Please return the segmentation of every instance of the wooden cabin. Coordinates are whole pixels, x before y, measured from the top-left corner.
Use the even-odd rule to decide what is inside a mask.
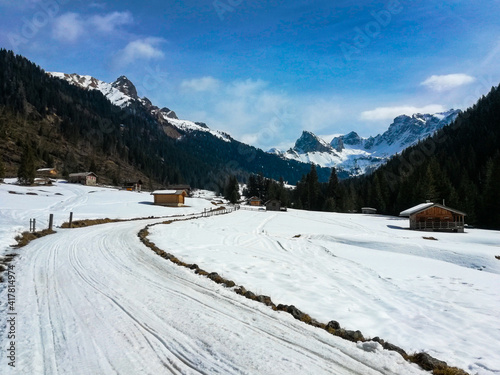
[[[58,173],[56,169],[54,168],[41,168],[36,170],[36,176],[40,178],[56,178]]]
[[[464,233],[464,219],[466,215],[465,213],[437,203],[427,202],[413,207],[401,212],[400,216],[405,217],[409,217],[410,223],[410,229],[414,230],[433,231],[447,231]]]
[[[281,209],[281,203],[279,200],[275,199],[268,200],[270,201],[265,202],[266,210],[269,211],[280,211]]]
[[[69,182],[72,183],[80,183],[80,184],[93,186],[97,185],[97,176],[95,173],[91,172],[83,172],[79,173],[73,173],[69,174]]]
[[[41,168],[36,170],[36,176],[34,182],[37,185],[51,185],[52,183],[57,177],[58,171],[54,168]]]
[[[137,181],[139,182],[124,182],[122,189],[129,191],[139,191],[139,193],[142,189],[142,181],[140,180]]]
[[[192,189],[190,185],[180,184],[176,185],[169,185],[165,188],[168,190],[182,190],[186,191],[188,197],[192,196]]]
[[[151,193],[154,197],[154,204],[157,205],[176,207],[180,207],[184,205],[187,194],[185,190],[158,190]]]
[[[248,201],[249,205],[254,206],[261,206],[262,204],[262,200],[259,198],[255,196],[252,196]]]

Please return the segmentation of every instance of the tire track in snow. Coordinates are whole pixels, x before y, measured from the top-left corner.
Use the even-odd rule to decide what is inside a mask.
[[[354,344],[329,335],[236,295],[191,272],[164,261],[142,245],[136,235],[145,222],[125,222],[79,229],[61,230],[56,234],[36,241],[24,248],[22,259],[17,261],[19,269],[19,319],[25,330],[20,338],[18,355],[21,373],[41,374],[138,374],[179,373],[278,374],[285,373],[308,374],[417,374],[422,372],[405,363],[397,363],[386,353],[367,353],[356,348]],[[33,355],[38,349],[44,354]],[[387,369],[384,360],[391,364]]]

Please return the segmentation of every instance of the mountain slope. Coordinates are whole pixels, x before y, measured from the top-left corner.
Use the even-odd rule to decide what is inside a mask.
[[[267,177],[277,179],[281,177],[293,184],[309,171],[311,165],[283,159],[232,139],[229,135],[209,129],[205,124],[179,120],[172,110],[155,106],[146,98],[138,98],[136,89],[126,77],[121,77],[114,83],[108,84],[91,77],[58,73],[50,75],[28,60],[9,51],[0,50],[0,146],[0,154],[4,162],[7,176],[15,176],[23,149],[28,146],[34,150],[36,167],[55,167],[64,174],[89,170],[90,166],[94,166],[101,182],[111,182],[119,184],[127,180],[145,179],[153,184],[187,183],[195,187],[207,187],[220,192],[229,173],[244,178],[250,173],[261,173]],[[331,172],[328,168],[318,170],[319,177],[325,182]]]
[[[293,184],[309,171],[310,167],[308,162],[284,160],[276,155],[271,155],[258,149],[235,140],[227,133],[211,129],[204,123],[185,120],[180,120],[172,109],[155,107],[147,97],[139,98],[135,87],[132,82],[122,75],[116,81],[110,84],[88,76],[81,76],[77,74],[48,73],[53,76],[64,80],[83,89],[100,91],[112,104],[120,106],[125,109],[129,107],[140,107],[153,117],[167,136],[177,140],[177,144],[191,155],[197,157],[205,163],[214,164],[216,170],[211,171],[211,167],[204,167],[208,175],[204,178],[189,181],[195,186],[210,187],[216,191],[220,191],[225,182],[226,174],[233,173],[242,176],[248,173],[263,173],[265,177],[273,178],[277,180],[281,177]],[[318,175],[321,181],[326,181],[330,174],[330,167],[318,168]]]
[[[346,192],[345,201],[353,202],[357,207],[368,206],[377,207],[381,213],[396,214],[426,200],[437,202],[443,202],[452,207],[467,213],[466,223],[496,229],[500,229],[500,138],[500,87],[493,87],[489,94],[483,97],[472,107],[458,116],[452,124],[444,127],[433,136],[407,149],[391,159],[371,175],[350,181],[348,186],[344,186]]]
[[[317,164],[326,167],[335,167],[340,173],[344,172],[351,176],[360,175],[375,169],[387,161],[390,157],[423,139],[427,138],[443,127],[451,123],[462,111],[453,109],[446,112],[433,114],[415,114],[411,116],[398,116],[385,132],[374,137],[362,138],[355,132],[333,138],[329,144],[312,133],[304,131],[302,135],[296,142],[294,147],[285,152],[274,149],[269,151],[288,159]]]

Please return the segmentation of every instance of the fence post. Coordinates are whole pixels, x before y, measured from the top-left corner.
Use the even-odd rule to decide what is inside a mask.
[[[69,228],[72,228],[73,212],[70,212],[69,223]]]
[[[53,214],[50,214],[49,217],[49,231],[52,231],[53,223]]]
[[[33,218],[33,232],[37,231],[36,230],[36,220],[37,219]]]

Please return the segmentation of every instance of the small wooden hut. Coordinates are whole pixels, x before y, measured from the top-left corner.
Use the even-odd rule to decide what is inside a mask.
[[[90,185],[94,186],[97,185],[97,176],[95,173],[91,172],[82,172],[80,173],[73,173],[69,174],[69,182],[72,183],[79,183],[85,185]]]
[[[252,196],[248,201],[249,205],[254,206],[261,206],[262,204],[262,200],[259,198],[255,196]]]
[[[154,204],[157,205],[177,207],[183,206],[185,202],[185,198],[187,194],[185,190],[158,190],[151,193],[154,197]]]
[[[37,169],[36,174],[37,177],[42,178],[56,178],[58,173],[56,169],[54,168],[39,168],[41,169]]]
[[[192,189],[190,185],[184,184],[179,184],[177,185],[169,185],[165,188],[168,190],[182,190],[186,191],[188,197],[192,196]]]
[[[409,217],[410,221],[410,229],[414,230],[435,231],[449,231],[464,233],[464,219],[466,215],[465,213],[449,207],[435,203],[427,202],[418,205],[401,212],[400,216],[405,217]]]
[[[280,211],[281,209],[281,203],[279,200],[275,199],[268,200],[270,201],[265,202],[266,210],[269,211]]]

